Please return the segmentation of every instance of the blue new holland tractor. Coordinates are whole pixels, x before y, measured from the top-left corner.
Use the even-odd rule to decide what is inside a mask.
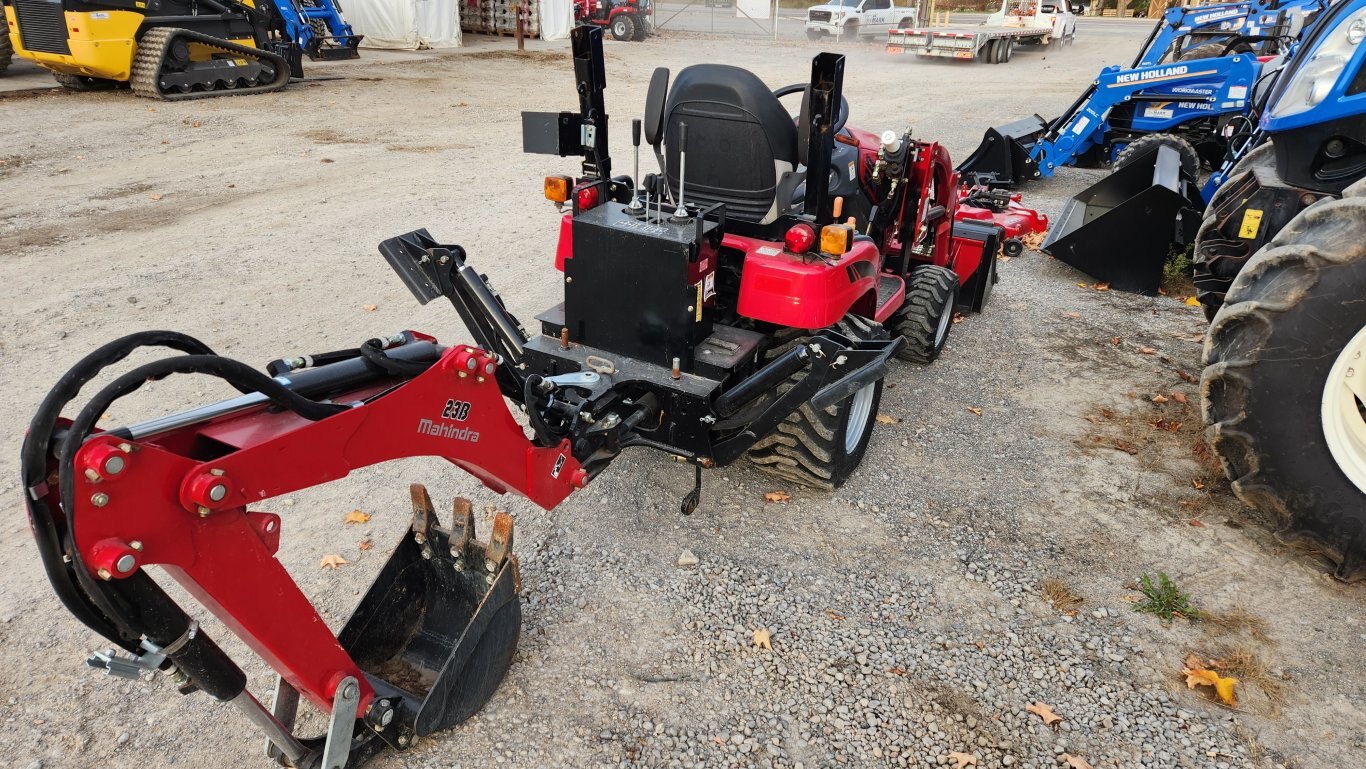
[[[1211,200],[1195,242],[1200,297],[1213,321],[1206,337],[1201,391],[1208,438],[1240,500],[1273,519],[1282,536],[1314,546],[1337,564],[1336,576],[1347,581],[1366,577],[1366,65],[1366,0],[1347,0],[1326,11],[1278,79],[1260,124],[1267,141],[1243,158]]]

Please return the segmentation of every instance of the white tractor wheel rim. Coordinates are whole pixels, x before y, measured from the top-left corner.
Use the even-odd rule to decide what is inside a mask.
[[[866,386],[854,395],[850,404],[849,417],[846,428],[844,446],[846,454],[851,454],[856,450],[866,431],[876,387],[876,382]]]
[[[953,307],[955,303],[951,300],[942,311],[935,334],[934,341],[934,346],[936,350],[944,343],[954,312]]]
[[[1339,468],[1362,493],[1366,495],[1366,409],[1366,347],[1366,327],[1363,327],[1348,343],[1329,372],[1323,395],[1321,416],[1326,443]]]

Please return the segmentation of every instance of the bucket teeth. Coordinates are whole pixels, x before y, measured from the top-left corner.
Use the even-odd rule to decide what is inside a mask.
[[[411,484],[410,490],[413,512],[412,531],[417,542],[425,547],[430,538],[432,529],[440,525],[429,495],[425,486],[421,484]]]
[[[450,541],[452,556],[465,557],[469,549],[470,544],[476,540],[476,533],[472,502],[462,497],[456,497],[453,501],[453,516],[452,529]]]

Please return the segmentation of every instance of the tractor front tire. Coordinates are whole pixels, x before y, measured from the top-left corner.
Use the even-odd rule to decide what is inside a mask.
[[[637,28],[632,39],[639,42],[647,39],[652,35],[652,30],[648,21],[646,18],[639,18],[635,20]]]
[[[13,48],[7,32],[0,31],[0,74],[3,74],[10,64],[13,54]],[[3,12],[0,12],[0,17],[3,17]]]
[[[637,26],[635,18],[629,14],[622,13],[613,18],[610,23],[610,29],[614,39],[620,41],[629,41],[633,39],[635,35]]]
[[[819,41],[826,35],[825,31],[821,30],[807,29],[806,34],[807,38],[812,41]]]
[[[53,77],[64,89],[76,92],[91,92],[112,90],[118,86],[118,81],[101,78],[78,75],[72,75],[54,72]]]
[[[1342,200],[1322,201],[1304,210],[1251,259],[1235,280],[1207,336],[1201,390],[1208,439],[1240,501],[1274,519],[1280,537],[1314,546],[1337,564],[1335,576],[1348,582],[1366,577],[1366,382],[1366,274],[1366,181],[1359,181],[1345,192]]]
[[[1198,179],[1202,164],[1200,156],[1196,149],[1184,138],[1168,133],[1154,133],[1141,136],[1128,144],[1117,154],[1112,169],[1117,170],[1129,164],[1145,151],[1154,146],[1168,146],[1177,150],[1180,155],[1182,170],[1193,180]]]
[[[765,473],[815,489],[832,490],[842,485],[862,461],[876,421],[884,381],[879,379],[843,401],[824,410],[817,410],[809,403],[803,405],[780,424],[774,432],[758,441],[748,452],[748,459]],[[832,328],[839,333],[857,339],[888,339],[887,329],[874,322],[850,314]],[[807,339],[802,337],[767,353],[770,359]],[[787,391],[800,379],[795,375],[775,389],[778,396]]]
[[[1252,254],[1231,252],[1225,247],[1215,247],[1213,242],[1226,240],[1220,232],[1216,212],[1226,201],[1232,190],[1241,189],[1243,180],[1258,167],[1275,168],[1274,146],[1269,142],[1265,142],[1244,155],[1232,168],[1225,181],[1212,196],[1207,206],[1194,244],[1192,257],[1196,295],[1208,320],[1212,321],[1225,300],[1226,295],[1235,279]]]
[[[923,265],[914,269],[909,277],[905,301],[894,313],[888,325],[890,331],[903,337],[906,343],[897,354],[898,359],[921,364],[929,364],[938,358],[943,349],[950,329],[960,286],[958,276],[946,267]],[[990,259],[994,268],[995,254],[983,256]]]

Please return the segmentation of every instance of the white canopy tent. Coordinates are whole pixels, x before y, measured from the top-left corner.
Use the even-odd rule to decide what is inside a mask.
[[[458,3],[465,3],[471,0],[346,0],[343,9],[345,18],[357,32],[365,36],[361,46],[372,48],[410,50],[429,48],[452,48],[462,45]],[[542,40],[566,39],[573,24],[573,0],[529,0],[537,3]]]

